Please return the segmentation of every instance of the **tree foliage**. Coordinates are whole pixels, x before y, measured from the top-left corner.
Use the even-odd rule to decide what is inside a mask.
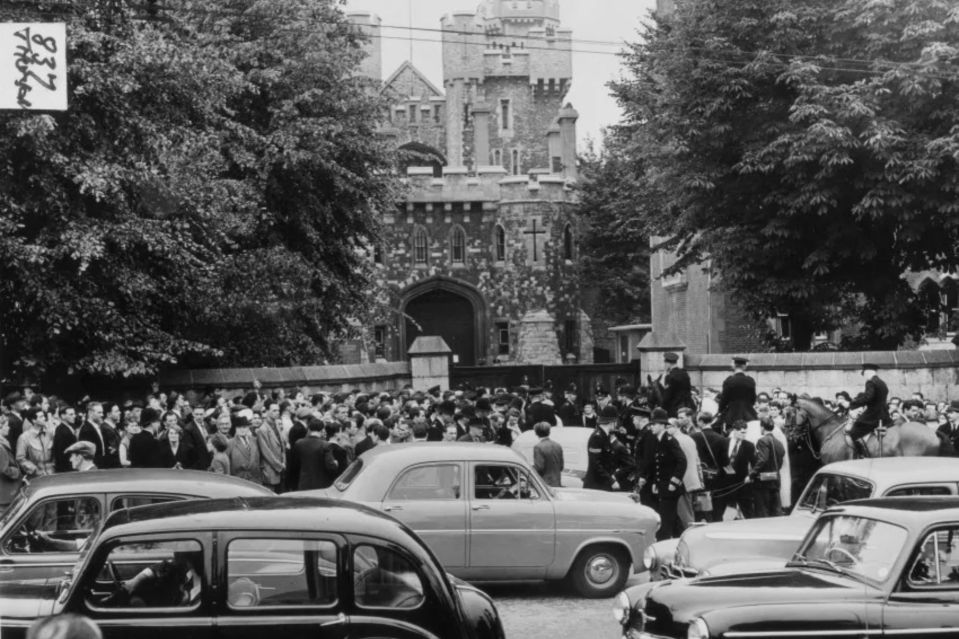
[[[761,318],[788,312],[799,335],[859,322],[863,346],[894,347],[921,329],[915,296],[901,276],[908,270],[956,271],[959,256],[959,7],[948,0],[877,1],[873,0],[744,0],[737,2],[683,0],[672,15],[662,17],[647,29],[645,41],[631,46],[625,57],[629,78],[613,86],[633,133],[629,142],[634,178],[664,198],[664,205],[641,217],[651,235],[665,237],[682,258],[676,268],[708,258],[737,302]]]
[[[16,374],[71,371],[113,375],[147,374],[166,364],[259,366],[312,362],[329,355],[335,340],[368,303],[362,293],[368,276],[364,247],[378,232],[375,212],[393,205],[392,156],[374,135],[380,104],[362,80],[352,77],[362,54],[359,37],[333,2],[298,0],[234,0],[222,3],[166,3],[164,11],[150,20],[138,9],[117,3],[78,2],[70,15],[44,15],[27,8],[0,10],[0,20],[68,20],[69,111],[62,113],[5,112],[0,114],[0,317],[5,372]]]

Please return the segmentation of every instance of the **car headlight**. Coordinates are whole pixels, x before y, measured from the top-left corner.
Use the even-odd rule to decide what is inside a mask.
[[[643,556],[643,564],[646,570],[653,571],[657,564],[657,554],[653,546],[651,545],[645,549]]]
[[[631,602],[625,592],[622,592],[615,598],[613,612],[613,617],[619,624],[624,626],[628,624],[631,614]]]
[[[690,622],[687,635],[687,639],[709,639],[709,630],[707,625],[702,618],[696,618]]]

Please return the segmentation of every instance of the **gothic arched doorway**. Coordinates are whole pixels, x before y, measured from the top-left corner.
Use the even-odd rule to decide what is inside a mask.
[[[440,335],[454,353],[454,362],[463,365],[475,365],[478,357],[483,357],[483,331],[482,322],[485,315],[482,297],[476,290],[446,278],[437,278],[412,286],[404,296],[403,311],[405,315],[403,330],[407,352],[417,336]]]

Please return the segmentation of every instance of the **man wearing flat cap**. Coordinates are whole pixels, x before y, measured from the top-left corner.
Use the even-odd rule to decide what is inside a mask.
[[[603,490],[607,491],[616,490],[619,486],[614,477],[616,466],[610,437],[610,433],[619,421],[619,414],[615,406],[607,405],[599,413],[597,425],[587,442],[588,464],[583,483],[584,488]]]
[[[758,418],[755,408],[756,398],[756,383],[754,378],[748,376],[745,372],[748,361],[745,357],[733,357],[733,373],[724,380],[718,403],[720,416],[727,427],[739,420],[748,422],[757,420]]]
[[[69,459],[71,466],[74,471],[88,471],[97,469],[94,460],[96,452],[96,447],[93,443],[86,441],[78,441],[67,448],[65,452]]]
[[[878,366],[871,363],[863,363],[861,374],[866,378],[864,391],[855,397],[850,404],[850,409],[864,408],[858,416],[849,431],[849,435],[858,457],[869,457],[869,453],[863,439],[881,425],[890,425],[891,421],[887,405],[888,387],[878,376]]]
[[[686,371],[678,365],[679,355],[674,352],[666,352],[664,356],[664,362],[667,368],[667,372],[663,380],[663,386],[662,407],[667,413],[669,417],[677,418],[677,411],[681,408],[688,408],[695,409],[695,403],[692,398],[690,377]]]

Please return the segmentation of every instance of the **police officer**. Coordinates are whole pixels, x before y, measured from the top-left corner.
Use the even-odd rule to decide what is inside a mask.
[[[657,408],[652,411],[650,426],[653,435],[656,439],[652,465],[645,469],[645,475],[638,481],[641,487],[647,484],[651,485],[653,494],[656,499],[656,509],[661,519],[661,525],[657,535],[657,541],[677,537],[681,534],[682,528],[677,512],[679,498],[684,492],[683,480],[687,466],[686,457],[678,441],[666,432],[668,421],[668,415],[663,409]]]
[[[664,356],[664,362],[668,370],[663,381],[664,389],[662,399],[662,408],[667,411],[669,417],[677,417],[677,411],[681,408],[688,408],[695,409],[695,403],[692,398],[690,377],[686,371],[678,365],[679,355],[674,352],[666,352]]]
[[[597,426],[587,442],[588,464],[583,484],[584,488],[596,489],[609,491],[618,489],[619,485],[614,476],[616,465],[610,438],[610,432],[617,424],[619,416],[615,406],[607,405],[599,413]]]
[[[889,425],[890,419],[887,405],[888,387],[878,376],[878,366],[871,363],[863,363],[861,374],[866,378],[864,391],[855,397],[850,404],[850,409],[864,408],[863,412],[857,417],[849,432],[850,438],[859,457],[869,457],[868,451],[862,439],[882,424]]]
[[[746,375],[745,370],[749,360],[742,357],[733,357],[733,374],[727,377],[723,383],[722,390],[719,400],[719,411],[724,423],[727,427],[739,420],[747,422],[758,420],[755,408],[756,396],[756,383],[754,378]]]

